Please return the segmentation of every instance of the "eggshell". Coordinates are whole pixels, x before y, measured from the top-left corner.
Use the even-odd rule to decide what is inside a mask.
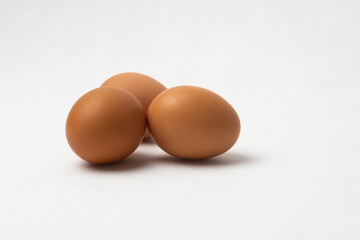
[[[215,93],[203,88],[192,86],[178,86],[167,90],[158,95],[151,104],[148,110],[148,126],[154,140],[165,152],[177,157],[187,159],[202,159],[214,157],[227,151],[234,145],[238,138],[240,131],[240,120],[234,108],[224,99]]]
[[[82,159],[92,163],[101,164],[112,163],[124,158],[133,152],[141,142],[145,131],[146,123],[146,118],[144,110],[141,104],[133,95],[122,89],[113,87],[103,87],[92,90],[81,97],[73,106],[68,116],[66,124],[66,134],[68,142],[73,151]]]
[[[145,112],[147,112],[149,106],[153,99],[160,93],[166,89],[166,87],[156,80],[146,75],[140,73],[130,72],[124,72],[126,73],[121,73],[113,76],[106,80],[101,86],[110,86],[122,88],[130,92],[140,101],[144,108]],[[148,130],[146,130],[144,138],[149,138],[150,136]]]

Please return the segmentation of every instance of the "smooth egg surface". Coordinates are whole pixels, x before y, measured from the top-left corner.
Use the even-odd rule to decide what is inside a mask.
[[[159,94],[152,102],[148,110],[148,126],[155,142],[166,152],[176,157],[187,159],[201,159],[210,158],[222,154],[231,148],[237,140],[240,133],[240,120],[234,108],[224,99],[215,93],[203,88],[192,86],[178,86],[167,90]]]
[[[146,126],[146,117],[145,112],[140,102],[130,93],[122,89],[114,87],[101,87],[88,92],[79,99],[73,106],[68,115],[66,123],[66,136],[69,144],[73,151],[82,159],[92,163],[101,164],[113,163],[131,154],[140,144],[144,135]]]
[[[101,86],[111,86],[121,88],[126,90],[132,94],[140,101],[144,108],[145,112],[147,112],[149,106],[153,99],[160,93],[167,88],[162,84],[153,78],[146,75],[140,73],[130,72],[125,72],[113,76],[106,80]],[[144,138],[149,138],[150,135],[147,129]]]

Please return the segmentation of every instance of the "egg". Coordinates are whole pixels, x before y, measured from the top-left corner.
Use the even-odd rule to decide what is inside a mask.
[[[162,150],[176,157],[186,159],[204,159],[213,157],[222,154],[231,148],[237,140],[240,133],[240,120],[234,108],[224,99],[215,93],[203,88],[192,86],[177,86],[169,89],[159,94],[152,102],[148,110],[148,126],[154,140]]]
[[[146,126],[146,117],[145,112],[140,102],[130,93],[122,89],[114,87],[102,87],[90,91],[81,97],[72,107],[68,115],[66,123],[66,134],[67,140],[72,150],[81,158],[86,161],[97,164],[103,164],[112,163],[120,160],[131,154],[140,144],[144,135]]]
[[[113,76],[106,80],[101,86],[111,86],[120,88],[124,89],[128,91],[132,94],[140,101],[144,108],[145,112],[147,112],[149,106],[153,99],[160,93],[167,88],[162,84],[156,80],[146,75],[140,73],[130,72],[124,72],[126,73],[121,73]],[[144,138],[149,138],[150,136],[148,130],[146,130]]]

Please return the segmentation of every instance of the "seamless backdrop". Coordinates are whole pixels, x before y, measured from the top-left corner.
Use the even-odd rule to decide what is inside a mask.
[[[150,1],[80,1],[0,0],[0,239],[158,239],[277,239],[359,239],[360,202],[360,105],[360,2],[355,0],[255,1],[216,0]],[[126,71],[136,71],[152,76],[168,87],[180,85],[195,85],[207,88],[220,94],[238,111],[242,124],[242,131],[238,142],[228,153],[206,162],[184,162],[172,158],[151,143],[143,144],[129,158],[118,164],[105,167],[95,167],[80,160],[68,147],[64,131],[66,116],[72,105],[82,94],[98,86],[111,75]]]

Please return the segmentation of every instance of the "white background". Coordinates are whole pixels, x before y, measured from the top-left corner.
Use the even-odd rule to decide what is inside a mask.
[[[195,239],[200,240],[223,239],[300,239],[360,239],[360,16],[360,0],[252,1],[220,0],[144,1],[22,1],[0,0],[0,239],[127,239]],[[119,164],[103,167],[95,167],[79,159],[68,147],[64,132],[65,120],[72,105],[82,94],[98,86],[110,76],[125,71],[136,71],[152,76],[168,87],[186,84],[201,86],[217,92],[232,104],[241,118],[242,132],[237,144],[227,153],[212,160],[194,163],[179,161],[169,156],[152,144],[144,144],[132,155]]]

